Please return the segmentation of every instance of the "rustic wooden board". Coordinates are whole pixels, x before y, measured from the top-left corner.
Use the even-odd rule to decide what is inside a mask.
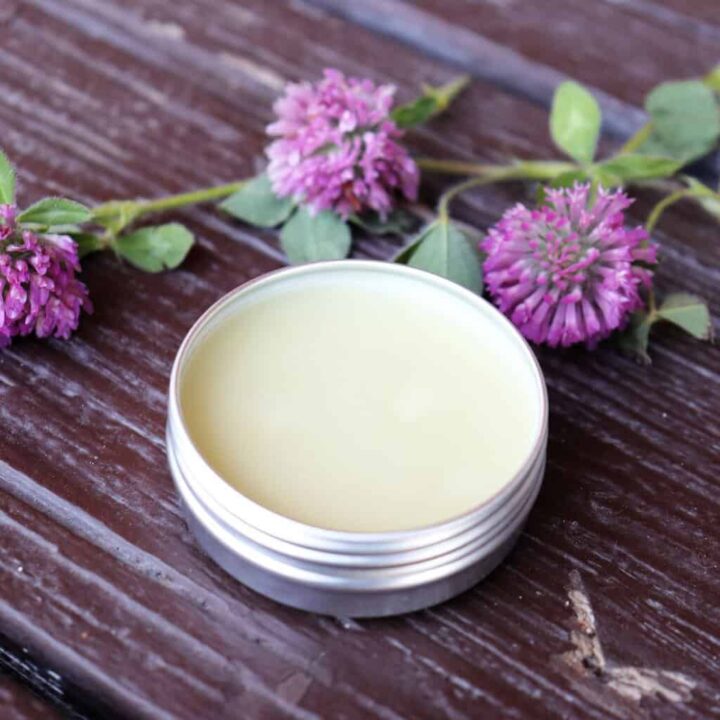
[[[647,2],[616,3],[611,0],[587,3],[570,0],[550,0],[544,3],[496,2],[474,2],[470,0],[451,0],[445,3],[434,0],[420,0],[414,4],[416,12],[424,11],[454,26],[464,27],[476,36],[483,36],[514,50],[529,60],[574,77],[630,104],[639,105],[644,95],[661,79],[677,79],[703,75],[719,61],[720,11],[715,7],[714,25],[688,16],[678,8],[674,10]],[[632,48],[628,48],[628,38],[632,38]],[[683,3],[686,12],[689,4]]]
[[[58,711],[45,700],[37,696],[26,686],[13,677],[0,673],[0,712],[4,720],[57,720],[61,717]]]
[[[720,383],[718,351],[669,331],[658,337],[652,369],[637,367],[608,348],[538,353],[549,383],[552,412],[548,476],[517,551],[487,581],[449,604],[402,619],[354,622],[312,616],[278,606],[230,579],[199,552],[182,521],[164,457],[165,390],[174,351],[196,316],[225,290],[283,263],[275,240],[200,208],[181,213],[200,241],[181,271],[149,277],[106,258],[91,258],[85,272],[97,309],[70,343],[22,341],[0,356],[0,642],[9,658],[31,657],[36,684],[89,716],[146,718],[319,718],[626,717],[707,718],[720,713],[718,480]],[[568,46],[550,39],[544,52],[535,29],[513,23],[513,3],[272,2],[38,0],[7,5],[0,49],[3,143],[20,166],[20,189],[25,202],[51,191],[94,203],[113,197],[160,194],[249,175],[260,161],[271,102],[286,79],[313,78],[327,65],[396,82],[406,98],[420,81],[443,81],[464,66],[480,77],[451,113],[412,137],[418,153],[490,160],[551,154],[544,108],[555,80],[569,73],[602,89],[612,132],[619,136],[638,124],[643,90],[669,75],[691,75],[713,62],[711,47],[692,28],[714,28],[707,2],[696,18],[675,2],[676,29],[644,3],[521,3],[549,35],[569,17],[593,34],[593,42]],[[669,215],[657,236],[665,248],[659,287],[700,292],[720,311],[720,256],[716,225],[695,210],[683,206]],[[592,603],[608,665],[602,676],[578,663],[571,638],[584,597]],[[683,674],[679,690],[667,676],[654,679],[679,696],[631,701],[610,684],[633,666]],[[523,192],[518,188],[498,188],[471,195],[457,211],[483,228]],[[396,33],[397,16],[445,23],[438,46]],[[630,14],[643,41],[642,71],[625,70],[628,59],[622,33]],[[502,48],[512,49],[514,65],[485,72],[477,62]],[[396,241],[361,241],[357,256],[388,257]],[[452,34],[463,31],[468,57],[453,57]],[[593,43],[603,42],[608,70],[599,73]],[[604,38],[597,28],[599,12],[618,38]],[[446,180],[429,180],[427,198]]]
[[[720,23],[720,15],[717,4],[710,0],[695,0],[690,7],[684,0],[634,0],[633,5],[660,18],[665,18],[670,21],[674,20],[677,25],[691,28],[696,31],[705,32],[708,25],[718,27]]]

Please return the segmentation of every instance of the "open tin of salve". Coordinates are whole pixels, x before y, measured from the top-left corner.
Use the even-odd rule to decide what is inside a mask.
[[[167,446],[170,466],[190,525],[204,550],[233,576],[263,594],[301,609],[345,617],[390,616],[436,604],[464,591],[495,567],[511,548],[538,492],[544,471],[547,433],[547,397],[542,375],[532,352],[508,320],[479,296],[436,276],[399,265],[369,261],[340,261],[280,270],[245,284],[219,300],[193,325],[176,356],[170,384]]]

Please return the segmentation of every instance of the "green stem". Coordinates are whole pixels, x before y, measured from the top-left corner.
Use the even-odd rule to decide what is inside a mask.
[[[648,316],[651,322],[654,321],[657,310],[657,303],[655,294],[654,287],[651,285],[647,293],[647,303],[648,311],[647,309]]]
[[[549,180],[564,172],[575,167],[570,163],[535,161],[528,161],[510,165],[494,165],[474,166],[476,170],[473,176],[446,191],[440,198],[438,205],[438,214],[441,220],[447,221],[449,213],[449,204],[458,195],[474,187],[496,183],[517,180]],[[477,169],[483,167],[482,175]]]
[[[231,195],[241,189],[247,181],[244,180],[226,184],[173,195],[153,200],[130,200],[110,201],[93,208],[93,221],[97,224],[103,226],[106,231],[102,238],[103,247],[110,247],[116,237],[122,233],[127,227],[143,216],[152,213],[175,209],[186,206],[221,199]]]
[[[550,180],[562,173],[577,169],[574,163],[559,161],[522,161],[505,165],[489,164],[481,164],[458,161],[427,158],[420,158],[415,161],[421,169],[432,172],[456,175],[489,176],[500,176],[498,180]]]
[[[654,128],[652,122],[649,122],[644,125],[623,145],[618,154],[620,155],[633,153],[648,140],[652,133]]]
[[[470,83],[472,79],[470,75],[462,75],[441,86],[435,87],[427,85],[423,86],[423,94],[435,100],[437,107],[437,111],[433,114],[437,114],[447,109],[452,102]]]
[[[656,204],[650,213],[646,221],[645,227],[649,235],[652,233],[664,211],[671,205],[680,200],[693,194],[690,189],[685,188],[676,191],[668,195]],[[648,316],[652,319],[655,315],[657,307],[654,288],[650,287],[648,291],[648,298],[647,302],[648,308]]]
[[[495,181],[494,175],[484,177],[473,177],[459,184],[454,186],[441,195],[438,204],[438,215],[441,220],[446,222],[449,218],[449,204],[455,197],[468,190],[474,187],[489,184]]]
[[[656,204],[650,213],[645,224],[647,232],[651,233],[654,229],[663,213],[669,206],[686,197],[692,195],[692,191],[688,189],[681,189],[670,194]]]
[[[227,184],[169,196],[155,200],[143,201],[135,201],[138,217],[143,214],[163,211],[224,198],[233,194],[242,188],[247,181],[243,180]]]

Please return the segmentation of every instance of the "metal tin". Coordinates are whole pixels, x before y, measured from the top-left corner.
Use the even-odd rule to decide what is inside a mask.
[[[313,264],[276,271],[240,286],[213,305],[193,326],[178,351],[171,374],[167,430],[168,461],[190,526],[203,549],[232,576],[259,592],[278,601],[305,610],[342,617],[374,617],[404,613],[437,604],[469,588],[496,567],[514,545],[539,490],[544,472],[547,437],[547,396],[542,373],[531,350],[508,321],[486,301],[455,284],[431,274],[389,263],[355,260]],[[312,527],[280,515],[253,502],[223,480],[208,465],[190,439],[182,417],[179,386],[186,359],[208,330],[260,288],[299,275],[342,271],[344,267],[376,273],[408,273],[428,284],[429,291],[452,293],[477,306],[480,315],[495,314],[517,335],[518,345],[536,375],[541,424],[531,452],[519,472],[490,500],[447,522],[412,530],[379,533],[343,532]]]

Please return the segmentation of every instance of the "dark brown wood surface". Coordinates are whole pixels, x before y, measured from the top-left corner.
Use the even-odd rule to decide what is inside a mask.
[[[181,270],[159,276],[145,275],[104,256],[87,260],[85,274],[97,310],[70,342],[20,341],[0,357],[0,662],[55,702],[88,717],[227,719],[244,718],[720,718],[720,460],[720,357],[717,349],[663,328],[654,345],[654,366],[638,367],[606,346],[596,351],[538,352],[551,392],[551,433],[546,481],[525,532],[508,561],[476,588],[441,607],[396,619],[355,622],[309,615],[276,605],[232,580],[197,549],[181,517],[164,454],[165,392],[174,352],[193,320],[224,291],[284,263],[275,236],[232,223],[206,207],[180,213],[200,240]],[[411,136],[416,153],[483,161],[553,155],[545,124],[553,85],[568,74],[596,89],[607,111],[606,148],[639,126],[643,93],[662,79],[699,74],[719,60],[720,12],[713,1],[517,0],[423,2],[315,0],[282,2],[199,0],[6,0],[0,3],[0,122],[3,146],[18,164],[23,203],[52,192],[93,203],[119,197],[154,196],[248,176],[259,166],[273,99],[287,79],[315,78],[326,65],[396,83],[407,100],[421,81],[442,82],[463,69],[477,79],[451,112]],[[659,289],[696,291],[720,312],[720,245],[717,225],[694,207],[680,206],[667,215],[656,235],[663,248]],[[524,192],[521,187],[487,188],[457,204],[459,216],[483,229]],[[0,676],[0,718],[47,718],[51,711]],[[389,257],[398,241],[360,240],[357,257]],[[446,179],[427,178],[423,198],[431,201]],[[637,204],[638,219],[654,198],[646,191]]]
[[[24,685],[14,677],[0,673],[0,708],[3,720],[58,720],[62,717],[59,712],[45,700],[37,696],[28,686]]]

